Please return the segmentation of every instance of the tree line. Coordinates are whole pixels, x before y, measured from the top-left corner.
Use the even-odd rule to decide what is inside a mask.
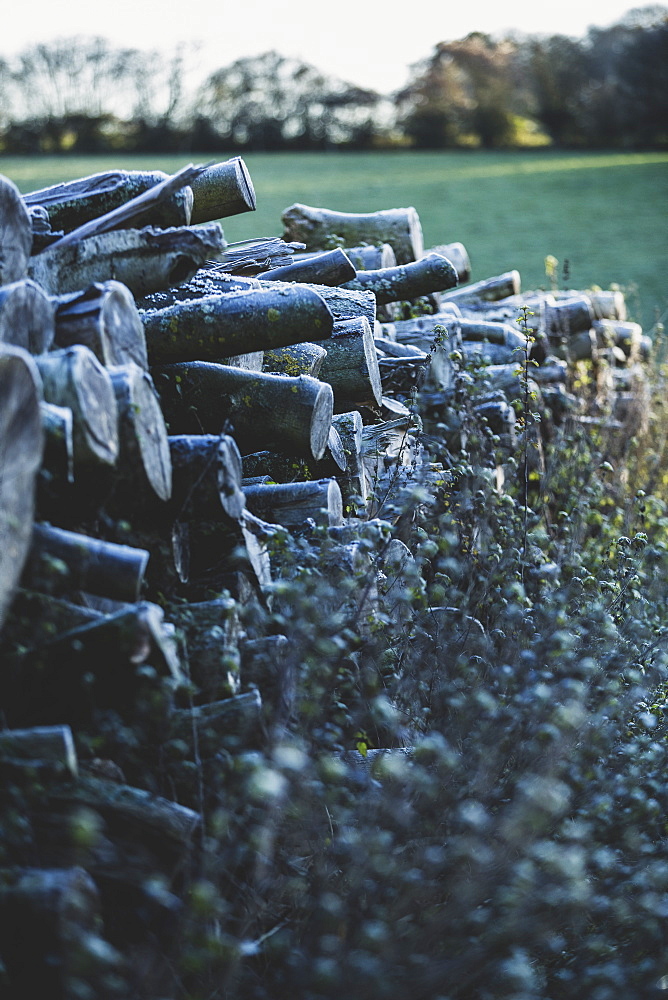
[[[476,31],[459,40],[438,43],[429,56],[413,66],[407,84],[389,96],[328,76],[307,63],[272,52],[240,59],[215,71],[192,93],[187,86],[183,50],[171,54],[114,48],[102,38],[74,38],[33,45],[12,60],[0,58],[0,151],[5,153],[220,152],[386,148],[447,149],[460,147],[494,149],[532,145],[551,145],[567,148],[668,148],[668,8],[654,5],[629,11],[621,20],[608,28],[592,27],[582,39],[564,35],[495,37]]]

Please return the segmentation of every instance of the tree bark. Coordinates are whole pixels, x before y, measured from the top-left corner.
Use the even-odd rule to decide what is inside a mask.
[[[321,380],[330,384],[333,390],[335,407],[339,411],[351,409],[354,405],[379,405],[382,397],[382,388],[377,355],[371,329],[366,318],[362,317],[337,324],[331,338],[320,344],[327,350],[327,356],[323,360],[320,375]]]
[[[585,295],[571,298],[557,299],[552,295],[546,296],[543,304],[542,323],[543,331],[549,339],[559,341],[571,338],[576,334],[590,330],[594,321],[594,314],[589,296]]]
[[[349,289],[374,291],[378,305],[416,298],[423,295],[452,288],[457,284],[458,279],[456,270],[449,260],[437,254],[429,254],[418,261],[388,269],[360,271],[353,280],[347,282],[344,287]]]
[[[464,245],[458,241],[452,243],[435,246],[425,251],[425,256],[432,254],[437,254],[445,257],[451,262],[455,269],[458,277],[458,283],[463,284],[470,281],[471,273],[471,267],[468,253]]]
[[[398,264],[393,248],[388,243],[377,245],[365,245],[353,247],[346,247],[345,253],[357,271],[377,270],[394,267]]]
[[[142,172],[117,170],[104,172],[37,190],[24,195],[24,202],[29,207],[42,206],[47,210],[52,228],[69,232],[125,204],[132,199],[167,179],[169,175],[161,171]],[[168,199],[152,209],[147,224],[162,228],[190,225],[193,202],[193,192],[186,187],[176,192]]]
[[[144,369],[148,368],[146,342],[142,321],[130,290],[118,281],[110,280],[103,283],[93,283],[85,291],[56,297],[52,300],[56,306],[55,323],[55,344],[60,347],[68,347],[74,344],[82,344],[91,350],[104,366],[135,364]]]
[[[25,204],[15,184],[0,174],[0,216],[2,223],[0,234],[0,285],[10,284],[20,280],[25,276],[31,251],[33,239],[31,221]]]
[[[330,250],[333,241],[339,239],[343,245],[357,246],[361,243],[390,244],[394,250],[398,264],[405,264],[419,259],[423,254],[423,241],[421,225],[417,212],[413,207],[392,209],[364,214],[338,212],[296,203],[283,212],[284,240],[303,242],[309,250]]]
[[[11,344],[23,348],[32,354],[40,354],[49,350],[54,339],[55,326],[54,321],[54,308],[45,292],[36,284],[28,279],[24,279],[0,287],[0,342]]]
[[[256,210],[256,196],[250,175],[243,159],[237,156],[225,161],[209,166],[203,171],[190,184],[193,194],[192,225],[206,222]]]
[[[44,450],[40,476],[45,474],[57,484],[74,482],[73,418],[71,409],[44,402],[40,406],[44,436]]]
[[[3,346],[0,350],[0,439],[2,446],[0,457],[0,574],[0,630],[3,623],[6,609],[18,581],[29,550],[34,514],[34,501],[36,477],[42,461],[44,442],[40,404],[41,390],[39,374],[30,356],[22,349]]]
[[[231,597],[227,596],[212,600],[171,606],[168,612],[170,621],[184,637],[189,668],[189,679],[195,687],[193,698],[196,705],[204,712],[209,703],[229,698],[238,693],[240,685],[240,659],[238,643],[242,633],[237,604]]]
[[[24,586],[49,593],[63,593],[67,591],[86,591],[120,601],[134,601],[138,599],[149,555],[147,551],[104,541],[44,524],[35,524],[30,551],[24,568],[23,581]]]
[[[207,259],[218,256],[224,246],[222,231],[216,223],[206,227],[159,230],[148,228],[140,230],[129,229],[107,232],[61,248],[57,243],[30,259],[28,275],[52,295],[77,292],[95,282],[117,280],[126,285],[134,296],[144,296],[179,283],[193,276]]]
[[[262,280],[269,281],[275,280],[314,283],[332,286],[338,286],[355,278],[356,271],[347,254],[339,248],[307,257],[290,264],[262,272]]]
[[[269,373],[282,374],[295,377],[299,375],[308,375],[315,378],[319,376],[323,362],[327,355],[327,351],[324,347],[314,343],[306,342],[264,351],[262,370]]]
[[[178,361],[217,361],[235,355],[329,337],[333,326],[332,316],[320,295],[305,286],[294,285],[283,288],[270,288],[233,295],[218,295],[175,304],[165,309],[147,312],[142,315],[146,335],[149,358],[152,364],[167,364]]]
[[[43,382],[44,396],[47,402],[70,408],[73,415],[73,435],[75,474],[79,465],[115,465],[119,449],[118,428],[118,411],[113,386],[109,374],[89,349],[79,344],[35,358]]]
[[[222,435],[182,435],[169,437],[169,444],[173,474],[172,508],[178,521],[197,520],[213,520],[226,516],[233,520],[238,520],[245,506],[245,498],[241,489],[242,461],[236,443],[231,436]]]
[[[487,303],[495,302],[520,293],[520,275],[516,269],[505,273],[445,292],[442,296],[442,302],[454,302],[459,305],[464,305],[468,308],[484,308]]]
[[[522,355],[527,345],[526,336],[517,328],[513,328],[510,324],[476,319],[462,318],[459,323],[463,341],[486,341],[491,344],[502,345],[511,349],[518,349],[516,356],[518,362],[522,359]]]
[[[233,434],[242,454],[267,447],[317,459],[324,455],[333,411],[333,393],[330,385],[307,376],[291,377],[254,372],[206,362],[194,362],[177,365],[163,366],[154,370],[156,388],[172,434],[221,434],[229,420],[233,427]]]
[[[109,372],[118,410],[119,454],[119,475],[126,479],[132,491],[141,493],[149,491],[163,501],[169,500],[172,492],[172,467],[166,426],[151,376],[135,364],[111,368]]]
[[[340,525],[343,521],[341,489],[334,478],[320,480],[282,484],[268,484],[245,487],[246,502],[250,511],[262,519],[291,528],[303,527],[307,519],[312,519],[317,524],[328,526]]]

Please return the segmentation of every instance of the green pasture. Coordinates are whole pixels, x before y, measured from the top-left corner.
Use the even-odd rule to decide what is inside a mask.
[[[257,193],[258,211],[223,221],[227,241],[281,234],[280,214],[285,207],[297,201],[344,211],[367,211],[413,204],[421,217],[426,246],[455,241],[464,243],[470,254],[475,280],[516,267],[526,288],[546,286],[544,260],[547,254],[558,258],[562,283],[572,288],[618,284],[626,291],[631,313],[648,328],[668,310],[668,281],[666,270],[668,251],[668,153],[452,152],[403,152],[250,154],[245,157]],[[0,169],[25,192],[62,180],[115,167],[131,169],[157,168],[172,172],[188,162],[207,162],[211,156],[189,153],[177,156],[0,158]],[[569,275],[563,282],[564,265]]]

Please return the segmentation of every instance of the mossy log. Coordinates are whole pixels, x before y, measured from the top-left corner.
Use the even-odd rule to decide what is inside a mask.
[[[56,297],[52,301],[55,305],[55,344],[61,348],[81,343],[92,351],[104,366],[135,364],[144,369],[148,368],[146,342],[142,321],[130,290],[119,281],[110,280],[102,283],[93,283],[84,291]]]
[[[319,346],[325,347],[327,354],[323,360],[320,375],[321,380],[330,384],[333,390],[335,408],[340,412],[351,409],[353,405],[378,405],[382,397],[382,388],[377,354],[375,348],[372,331],[366,318],[361,317],[336,324],[331,338]]]
[[[355,247],[361,243],[390,244],[394,250],[398,265],[417,260],[423,255],[423,235],[418,214],[413,207],[392,209],[363,214],[338,212],[297,203],[284,210],[282,217],[285,239],[304,243],[309,250],[331,249],[332,242],[339,239],[344,247],[348,245]]]
[[[26,729],[7,729],[0,731],[0,758],[9,758],[28,761],[48,762],[57,766],[64,776],[77,777],[78,771],[78,761],[71,728],[65,725],[34,727]]]
[[[34,527],[29,554],[24,567],[23,584],[29,588],[56,594],[75,591],[85,591],[121,601],[134,601],[138,599],[149,555],[145,550],[108,542],[82,534],[63,530],[47,524],[37,523]]]
[[[244,479],[266,476],[276,482],[289,482],[311,478],[310,472],[315,467],[313,462],[286,452],[264,450],[246,454],[242,457],[243,473]]]
[[[0,342],[14,345],[23,348],[33,354],[40,354],[49,350],[54,340],[55,326],[55,309],[45,292],[34,282],[27,279],[0,286]]]
[[[327,351],[324,347],[314,343],[306,342],[264,351],[262,370],[266,372],[292,376],[305,375],[318,378],[324,360],[327,355]]]
[[[271,269],[262,273],[262,280],[268,281],[275,280],[290,282],[294,281],[336,286],[341,285],[355,277],[356,270],[346,253],[339,248],[305,257],[288,265]]]
[[[290,528],[301,528],[308,519],[325,526],[334,526],[342,523],[342,495],[336,479],[328,479],[282,484],[267,484],[244,487],[247,505],[250,511],[264,520]]]
[[[457,273],[459,285],[470,282],[471,272],[471,266],[468,253],[464,245],[460,242],[453,242],[453,243],[438,245],[425,250],[425,256],[432,254],[437,254],[445,257],[452,263]]]
[[[228,424],[242,454],[269,447],[316,459],[322,457],[326,447],[333,410],[333,393],[330,385],[307,376],[292,377],[254,372],[208,362],[193,362],[159,367],[154,370],[155,384],[161,400],[161,404],[172,434],[220,434]]]
[[[163,502],[170,498],[172,490],[172,467],[166,426],[151,375],[133,363],[125,366],[108,368],[117,406],[119,443],[118,476],[123,479],[125,490],[140,495],[146,493],[157,496]]]
[[[25,277],[32,247],[33,239],[31,220],[25,203],[15,183],[0,174],[0,217],[2,221],[0,236],[0,285],[7,285],[20,280]]]
[[[81,345],[73,346],[36,357],[36,361],[43,384],[44,397],[47,402],[71,409],[73,416],[73,437],[75,468],[75,477],[78,465],[115,465],[119,448],[118,429],[118,411],[112,382],[108,372],[89,349]]]
[[[454,302],[460,305],[465,305],[469,308],[484,308],[489,302],[497,302],[507,297],[518,295],[520,291],[521,281],[519,272],[515,269],[499,275],[447,291],[442,296],[442,302]]]
[[[204,227],[161,229],[155,228],[116,230],[90,237],[63,247],[56,243],[31,259],[28,266],[29,276],[52,295],[77,292],[95,282],[103,282],[114,279],[126,285],[134,296],[143,296],[180,283],[193,276],[208,258],[216,258],[225,246],[220,226],[214,223]]]
[[[0,629],[3,623],[6,609],[20,576],[30,545],[34,515],[36,478],[42,462],[44,443],[41,407],[41,383],[38,371],[30,355],[22,349],[1,345],[0,350],[0,440],[2,444],[0,463],[0,580]]]
[[[168,438],[173,476],[173,493],[170,507],[178,521],[186,521],[195,519],[212,520],[225,517],[238,520],[245,506],[245,498],[241,489],[242,461],[236,442],[228,435],[176,435]]]
[[[386,269],[360,271],[353,280],[347,282],[344,287],[349,289],[374,291],[378,305],[415,298],[424,295],[453,288],[458,282],[457,272],[451,262],[444,257],[437,254],[429,254],[415,262]]]
[[[279,288],[270,288],[230,295],[217,295],[175,304],[164,309],[142,313],[149,357],[152,364],[166,364],[183,361],[214,361],[240,354],[279,347],[310,340],[321,340],[330,336],[334,321],[322,297],[306,286],[296,285]]]
[[[198,224],[256,210],[256,196],[250,175],[243,159],[237,156],[225,161],[210,165],[190,182],[193,196],[191,223]]]
[[[123,205],[167,179],[169,175],[161,171],[131,171],[113,170],[58,184],[28,193],[22,196],[27,207],[41,206],[47,210],[52,228],[69,232]],[[151,209],[147,224],[162,228],[176,227],[190,224],[193,201],[193,191],[186,187],[172,194],[168,199]]]

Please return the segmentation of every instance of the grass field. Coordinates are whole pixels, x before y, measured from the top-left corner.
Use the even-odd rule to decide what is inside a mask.
[[[257,194],[258,211],[224,221],[225,236],[230,241],[256,236],[281,235],[280,211],[295,201],[346,211],[367,211],[414,204],[421,218],[426,246],[461,240],[469,251],[475,280],[516,267],[520,271],[524,290],[545,285],[544,257],[549,254],[559,259],[561,274],[566,260],[569,276],[566,285],[573,288],[618,284],[626,290],[631,314],[648,328],[668,310],[668,227],[665,220],[668,203],[668,153],[562,153],[535,151],[515,152],[252,154],[245,156]],[[189,162],[205,162],[211,157],[189,153],[178,156],[0,158],[0,171],[12,178],[23,192],[112,167],[162,169],[170,172]]]

